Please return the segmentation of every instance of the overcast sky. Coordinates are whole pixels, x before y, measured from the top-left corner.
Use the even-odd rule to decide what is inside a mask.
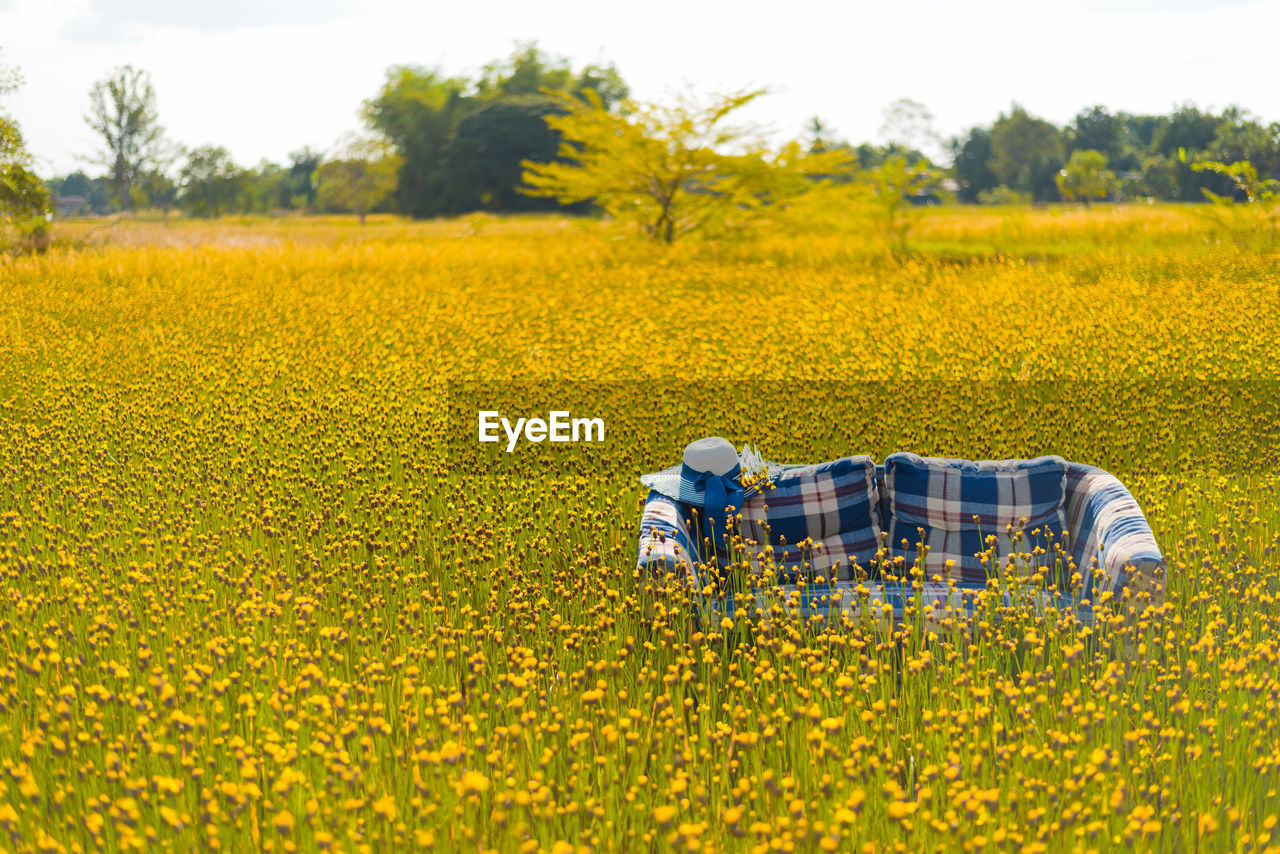
[[[1235,102],[1268,121],[1280,120],[1280,90],[1269,36],[1280,30],[1280,1],[1215,3],[1204,0],[1069,0],[955,3],[927,0],[860,2],[713,0],[657,0],[611,4],[589,0],[457,0],[447,3],[367,0],[0,0],[0,62],[20,68],[26,84],[0,106],[18,121],[46,174],[77,169],[96,143],[83,120],[91,84],[113,67],[127,62],[152,73],[162,123],[173,140],[184,145],[222,144],[246,166],[265,158],[280,161],[301,145],[328,147],[345,131],[358,129],[360,102],[376,92],[389,65],[408,63],[440,66],[447,74],[469,73],[526,39],[579,65],[612,60],[640,99],[654,99],[684,84],[707,91],[766,86],[774,93],[752,105],[750,119],[768,124],[781,137],[799,136],[808,117],[819,114],[844,139],[878,141],[884,106],[899,97],[915,98],[931,109],[944,136],[993,119],[1014,101],[1057,123],[1065,123],[1084,106],[1100,103],[1117,110],[1160,113],[1186,101],[1217,109]]]

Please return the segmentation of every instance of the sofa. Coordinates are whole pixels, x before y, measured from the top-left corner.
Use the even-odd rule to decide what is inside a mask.
[[[644,573],[674,572],[684,577],[700,608],[731,617],[753,603],[765,611],[778,607],[800,616],[871,613],[900,620],[912,602],[934,614],[948,608],[971,612],[996,596],[1030,602],[1034,607],[1074,611],[1082,620],[1091,620],[1096,604],[1118,597],[1144,607],[1163,601],[1164,559],[1140,506],[1118,478],[1097,467],[1047,456],[1034,459],[973,461],[894,453],[879,464],[864,454],[806,466],[779,466],[764,487],[747,492],[732,518],[730,535],[706,527],[700,509],[653,490],[648,494],[641,520],[638,565]]]

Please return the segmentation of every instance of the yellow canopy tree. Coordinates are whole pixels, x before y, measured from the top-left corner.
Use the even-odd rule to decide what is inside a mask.
[[[752,128],[728,122],[731,115],[763,94],[764,90],[741,91],[702,102],[687,94],[664,106],[625,100],[617,111],[607,110],[592,91],[580,97],[562,93],[548,93],[563,103],[563,114],[546,116],[546,124],[561,135],[557,159],[549,163],[522,162],[524,194],[555,199],[565,205],[590,201],[618,221],[631,222],[653,240],[668,243],[695,233],[710,236],[743,231],[790,206],[798,198],[830,185],[830,178],[851,172],[855,160],[845,151],[807,152],[794,142],[774,152]]]

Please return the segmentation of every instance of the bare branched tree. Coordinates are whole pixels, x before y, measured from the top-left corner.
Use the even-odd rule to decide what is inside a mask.
[[[125,64],[94,84],[90,92],[90,111],[85,117],[86,121],[103,140],[103,147],[92,160],[107,168],[123,210],[128,211],[132,206],[131,191],[152,157],[159,149],[163,131],[158,122],[154,91],[148,73]]]

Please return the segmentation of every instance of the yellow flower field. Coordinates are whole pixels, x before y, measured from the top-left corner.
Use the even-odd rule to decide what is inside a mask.
[[[1275,257],[1238,248],[1193,212],[1172,208],[927,213],[912,234],[920,252],[898,263],[858,236],[784,234],[746,244],[649,247],[591,221],[470,219],[433,223],[325,220],[63,226],[75,247],[0,262],[0,849],[19,851],[225,850],[704,851],[1280,851],[1280,478],[1280,280]],[[1114,471],[1140,499],[1169,563],[1165,602],[1138,615],[1110,602],[1092,628],[1065,614],[1008,614],[954,637],[926,622],[696,624],[680,579],[642,577],[634,570],[643,490],[637,475],[674,463],[687,440],[718,433],[785,463],[900,451],[978,458],[1056,453]],[[477,409],[543,415],[553,407],[604,418],[604,444],[503,448],[476,443]]]

